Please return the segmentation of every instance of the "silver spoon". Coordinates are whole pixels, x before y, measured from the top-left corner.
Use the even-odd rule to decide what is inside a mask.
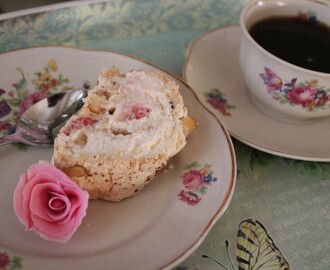
[[[0,147],[9,143],[21,143],[34,146],[49,147],[53,145],[54,139],[65,122],[76,112],[80,109],[83,104],[82,98],[87,97],[87,90],[72,90],[58,93],[43,99],[32,106],[27,110],[23,114],[18,120],[16,124],[16,129],[15,133],[5,136],[0,138]]]

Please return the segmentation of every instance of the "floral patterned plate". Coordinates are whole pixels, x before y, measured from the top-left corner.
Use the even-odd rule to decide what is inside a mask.
[[[249,95],[240,72],[238,56],[241,32],[239,26],[233,25],[208,31],[192,42],[186,56],[184,71],[185,81],[193,88],[204,105],[208,108],[222,121],[233,137],[255,148],[272,154],[295,159],[315,161],[330,161],[330,145],[327,140],[330,135],[330,118],[305,121],[288,121],[277,118],[265,113],[256,106]],[[260,70],[260,80],[274,81],[274,77],[270,77],[271,70]],[[290,106],[288,101],[284,106]]]
[[[14,214],[12,198],[19,176],[32,164],[40,160],[49,160],[52,155],[52,149],[44,149],[11,145],[0,147],[1,188],[0,193],[0,269],[7,269],[99,269],[170,269],[182,261],[198,247],[212,227],[225,211],[233,194],[236,178],[236,166],[235,155],[230,136],[219,120],[200,104],[194,92],[182,81],[165,71],[145,62],[132,57],[112,52],[88,51],[62,47],[39,47],[0,54],[1,85],[0,105],[1,135],[12,132],[16,117],[37,100],[49,94],[71,88],[82,87],[90,88],[95,85],[99,71],[103,68],[114,65],[118,66],[123,73],[133,69],[157,69],[172,77],[179,83],[184,100],[190,113],[199,124],[195,132],[191,135],[185,148],[171,160],[167,168],[159,173],[154,181],[136,196],[118,203],[113,203],[97,200],[90,203],[87,210],[87,214],[77,232],[69,242],[62,244],[43,240],[34,232],[26,232]]]

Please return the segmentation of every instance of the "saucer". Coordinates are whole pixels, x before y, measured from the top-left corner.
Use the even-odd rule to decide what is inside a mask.
[[[330,117],[304,121],[286,121],[266,113],[256,106],[251,98],[241,75],[239,65],[239,48],[241,33],[239,25],[232,25],[211,30],[201,35],[191,43],[186,56],[183,74],[186,82],[192,87],[203,104],[222,122],[233,137],[250,146],[262,151],[283,157],[311,161],[330,161],[330,145],[329,141],[330,131]]]

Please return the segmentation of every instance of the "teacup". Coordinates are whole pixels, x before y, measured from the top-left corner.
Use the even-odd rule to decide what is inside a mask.
[[[243,10],[240,17],[240,23],[242,31],[242,37],[240,47],[240,63],[241,71],[253,101],[259,107],[265,112],[282,119],[295,120],[302,120],[327,116],[330,116],[330,46],[329,42],[330,34],[330,1],[315,0],[253,0],[246,5]],[[326,65],[321,71],[314,67],[304,66],[300,66],[291,59],[287,60],[277,52],[271,50],[278,49],[279,45],[284,43],[279,40],[284,38],[284,41],[288,41],[292,38],[290,34],[280,32],[277,39],[271,40],[267,46],[260,41],[260,37],[265,37],[266,34],[252,37],[251,28],[256,29],[257,24],[270,18],[276,18],[280,20],[297,20],[301,23],[305,23],[306,27],[315,24],[321,23],[321,28],[328,32],[328,50],[318,48],[315,50],[326,54],[319,58],[327,60],[322,63]],[[287,53],[286,57],[297,52],[303,43],[299,42],[295,45],[287,45]],[[307,60],[304,62],[316,64],[317,57],[308,55],[300,58]],[[271,49],[267,47],[269,44],[274,45]],[[276,34],[271,34],[272,39]],[[266,31],[272,31],[269,27]],[[274,22],[267,22],[271,24]],[[285,31],[281,29],[278,31]]]

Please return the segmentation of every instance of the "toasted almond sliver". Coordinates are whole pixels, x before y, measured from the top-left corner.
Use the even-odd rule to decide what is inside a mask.
[[[197,123],[195,119],[191,117],[187,116],[189,117],[185,117],[181,119],[184,129],[185,134],[186,136],[190,133],[196,129],[197,125]]]
[[[76,137],[74,138],[73,142],[77,145],[86,145],[87,143],[87,139],[88,141],[86,134],[84,132],[80,131]]]
[[[105,109],[101,107],[94,104],[89,104],[88,107],[89,110],[94,113],[97,114],[103,113],[105,110]]]
[[[108,78],[116,76],[120,74],[120,73],[119,69],[115,66],[114,66],[110,68],[102,71],[102,75]]]
[[[64,173],[68,175],[70,177],[77,177],[86,176],[87,174],[87,172],[85,168],[81,166],[75,166],[67,168],[64,171]]]

